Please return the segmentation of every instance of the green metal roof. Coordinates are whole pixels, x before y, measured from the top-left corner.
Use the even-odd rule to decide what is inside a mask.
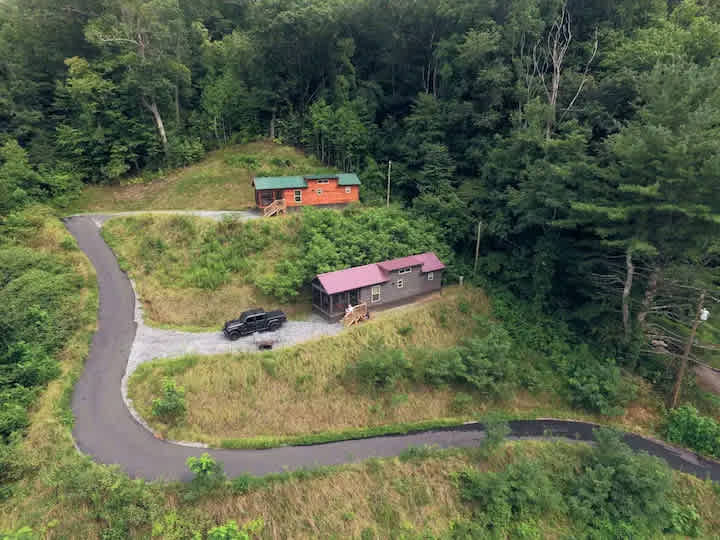
[[[307,188],[307,180],[338,178],[338,185],[343,186],[358,185],[362,184],[356,174],[352,173],[325,173],[321,174],[300,176],[270,177],[254,177],[254,184],[257,190],[290,189]]]
[[[336,175],[339,179],[338,185],[342,186],[355,185],[360,185],[361,183],[357,175],[353,173],[344,173]]]
[[[286,176],[284,177],[255,177],[254,180],[255,189],[260,190],[284,189],[303,188],[307,188],[307,183],[302,176]]]

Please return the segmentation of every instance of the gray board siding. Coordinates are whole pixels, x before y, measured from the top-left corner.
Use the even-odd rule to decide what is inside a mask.
[[[434,280],[427,280],[427,273],[421,272],[419,266],[415,266],[410,273],[400,274],[398,270],[391,272],[389,281],[379,284],[381,295],[380,301],[373,303],[371,295],[372,293],[372,286],[365,287],[359,290],[360,302],[365,302],[370,306],[396,302],[403,299],[412,297],[435,291],[441,289],[442,277],[442,270],[434,272]],[[403,280],[403,288],[398,288],[398,280]]]

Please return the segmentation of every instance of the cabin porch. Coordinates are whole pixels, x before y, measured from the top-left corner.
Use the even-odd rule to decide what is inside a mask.
[[[328,318],[333,319],[344,317],[346,308],[350,305],[355,306],[360,303],[360,288],[329,295],[320,284],[314,282],[312,286],[312,302],[313,308]]]

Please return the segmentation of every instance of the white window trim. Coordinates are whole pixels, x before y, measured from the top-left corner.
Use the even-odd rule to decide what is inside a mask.
[[[302,203],[302,191],[300,190],[294,190],[294,201],[297,203]]]
[[[397,279],[397,288],[400,289],[404,288],[404,281],[403,279],[399,279],[398,281]]]
[[[317,183],[320,184],[329,184],[329,179],[317,179]]]
[[[345,193],[348,194],[350,194],[352,191],[351,187],[346,187],[345,189]]]
[[[373,286],[371,289],[371,303],[376,303],[381,301],[381,287],[379,286]],[[375,299],[376,294],[375,293],[376,289],[377,291],[377,299]]]
[[[398,274],[402,275],[403,274],[411,273],[412,272],[412,268],[410,267],[405,267],[407,268],[403,268],[399,269]]]
[[[434,272],[428,272],[427,275],[427,280],[430,281],[434,280]]]

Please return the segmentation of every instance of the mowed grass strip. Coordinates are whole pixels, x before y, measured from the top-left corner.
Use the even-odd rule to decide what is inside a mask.
[[[117,256],[121,266],[134,281],[143,306],[145,322],[150,325],[200,331],[217,330],[227,320],[252,307],[262,307],[266,309],[282,308],[290,318],[303,318],[311,312],[309,293],[300,295],[298,302],[282,304],[262,293],[253,283],[274,269],[277,262],[284,259],[299,243],[300,214],[267,220],[220,222],[196,217],[155,215],[111,219],[105,224],[102,234]]]
[[[70,210],[74,213],[112,211],[201,209],[206,210],[237,210],[255,207],[252,176],[282,176],[324,172],[333,172],[324,165],[294,148],[263,141],[225,148],[211,153],[200,162],[155,178],[133,178],[109,185],[88,186]]]
[[[140,366],[131,379],[129,394],[139,412],[155,429],[171,439],[201,441],[218,446],[230,439],[254,438],[253,446],[277,445],[287,438],[334,432],[439,420],[445,425],[458,422],[484,410],[483,404],[477,401],[459,411],[455,405],[456,392],[449,388],[432,388],[421,385],[401,384],[392,391],[373,395],[361,389],[349,388],[343,377],[344,369],[356,360],[362,352],[379,343],[398,349],[452,347],[472,332],[471,314],[488,314],[488,300],[480,289],[449,287],[438,297],[416,304],[376,313],[370,321],[346,330],[338,336],[316,340],[290,348],[264,353],[247,353],[200,358],[194,357],[148,363]],[[152,400],[159,395],[163,377],[171,377],[186,390],[187,417],[178,426],[168,426],[154,421],[151,415]],[[470,313],[462,313],[459,303],[472,306]],[[226,442],[225,446],[243,446],[241,441]]]

